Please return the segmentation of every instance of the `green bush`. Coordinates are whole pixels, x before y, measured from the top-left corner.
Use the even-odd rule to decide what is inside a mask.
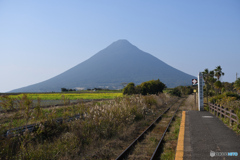
[[[123,94],[127,95],[138,94],[146,95],[149,94],[156,94],[161,93],[164,91],[162,90],[166,88],[166,85],[164,83],[160,82],[159,78],[158,80],[153,80],[141,83],[141,84],[135,87],[134,83],[132,83],[132,82],[127,85],[123,90]]]
[[[182,94],[189,95],[193,93],[193,88],[189,86],[181,86]]]
[[[225,96],[223,95],[219,95],[215,96],[211,98],[210,98],[209,102],[210,100],[210,103],[215,103],[219,100],[220,100]]]
[[[176,96],[181,97],[181,93],[180,89],[176,87],[177,88],[175,88],[169,92],[171,93],[169,94]]]
[[[237,93],[231,92],[227,92],[223,94],[227,97],[237,97],[235,98],[240,99],[240,97]]]
[[[153,80],[145,82],[144,81],[141,85],[140,83],[141,90],[141,94],[143,95],[152,94],[156,94],[161,93],[164,91],[162,90],[166,88],[166,85],[164,83],[160,82],[159,78],[158,80]]]
[[[131,95],[136,93],[135,88],[135,84],[131,82],[132,83],[129,83],[125,88],[124,86],[123,93],[125,95],[128,94],[126,95]]]

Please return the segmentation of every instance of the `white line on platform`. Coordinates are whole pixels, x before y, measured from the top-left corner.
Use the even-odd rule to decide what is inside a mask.
[[[213,116],[202,116],[202,118],[213,118]]]

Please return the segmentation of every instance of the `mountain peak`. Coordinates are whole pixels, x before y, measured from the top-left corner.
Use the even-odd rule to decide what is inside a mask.
[[[120,39],[114,42],[112,43],[130,43],[128,40],[124,39]]]
[[[119,39],[121,40],[118,40],[112,43],[110,46],[114,45],[115,46],[122,46],[120,47],[125,46],[129,46],[129,45],[133,46],[128,40],[124,39]]]
[[[122,50],[120,51],[127,50],[132,50],[139,49],[128,41],[129,40],[124,39],[120,39],[116,41],[109,45],[106,49],[115,50],[115,51],[118,50]]]

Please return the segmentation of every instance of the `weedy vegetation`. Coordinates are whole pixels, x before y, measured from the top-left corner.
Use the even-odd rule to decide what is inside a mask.
[[[17,102],[20,109],[14,112],[8,113],[2,113],[0,123],[0,134],[1,138],[0,145],[0,155],[1,159],[108,159],[115,158],[121,153],[123,149],[129,145],[129,141],[131,141],[149,125],[160,112],[166,107],[166,103],[170,103],[174,98],[171,97],[165,94],[160,94],[158,95],[149,95],[145,96],[139,95],[126,96],[122,97],[121,96],[117,97],[113,100],[97,102],[81,103],[74,105],[70,105],[63,107],[56,107],[44,109],[39,105],[33,109],[30,108],[33,100],[28,95],[24,95],[14,100]],[[18,134],[13,137],[8,136],[4,139],[3,134],[9,129],[18,126],[23,126],[32,123],[36,123],[37,124],[35,132],[26,131],[22,134]],[[66,118],[77,114],[81,115],[79,119],[70,122],[56,123],[55,118],[60,117]],[[0,105],[10,106],[14,97],[4,97]],[[60,97],[68,103],[69,97]],[[41,99],[37,98],[40,104]]]

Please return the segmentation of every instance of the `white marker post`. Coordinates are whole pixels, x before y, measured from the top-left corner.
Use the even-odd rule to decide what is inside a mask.
[[[199,111],[203,111],[204,110],[203,97],[203,75],[200,71],[198,77],[198,109]]]

